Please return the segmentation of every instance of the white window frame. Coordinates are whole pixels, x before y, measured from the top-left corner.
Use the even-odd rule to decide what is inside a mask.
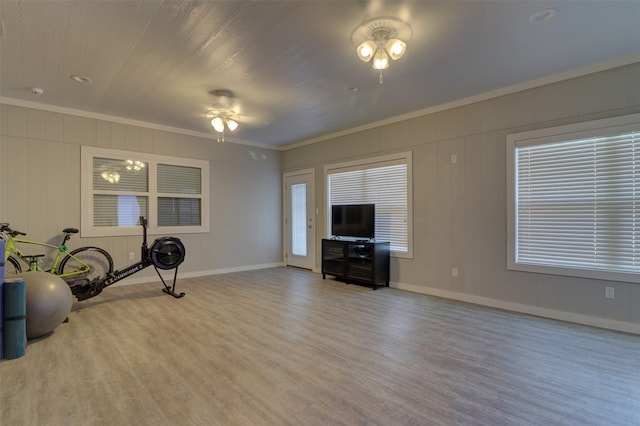
[[[507,175],[507,269],[512,270],[606,280],[640,283],[640,274],[621,272],[537,265],[529,264],[517,261],[517,220],[517,208],[516,179],[517,169],[516,158],[516,148],[534,145],[577,140],[589,138],[610,136],[629,132],[640,131],[640,114],[629,115],[537,130],[507,135],[506,143]]]
[[[209,232],[209,161],[128,151],[86,146],[81,146],[81,237],[95,237],[140,235],[140,226],[128,226],[96,227],[93,223],[94,212],[93,201],[94,194],[93,183],[93,164],[94,157],[126,160],[131,158],[149,163],[148,214],[148,234],[157,234],[204,233]],[[157,223],[157,199],[168,194],[159,194],[157,190],[157,167],[158,163],[163,164],[199,168],[201,172],[201,194],[189,194],[188,198],[201,198],[201,224],[197,226],[167,226],[159,227]]]
[[[413,180],[412,167],[412,151],[407,151],[383,156],[372,157],[340,163],[325,165],[324,170],[324,197],[326,217],[324,234],[330,239],[331,221],[331,208],[328,191],[329,183],[329,175],[332,173],[353,170],[357,170],[365,168],[382,167],[393,164],[406,164],[407,168],[407,252],[391,251],[391,257],[413,259],[413,195],[412,184]]]

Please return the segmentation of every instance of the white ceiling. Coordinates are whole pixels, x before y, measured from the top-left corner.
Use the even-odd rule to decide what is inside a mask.
[[[640,61],[640,1],[506,1],[337,1],[145,1],[89,0],[68,1],[0,0],[1,34],[0,96],[5,103],[36,103],[141,121],[214,136],[205,114],[218,100],[211,92],[223,88],[234,92],[233,107],[241,116],[239,129],[226,140],[262,145],[282,146],[340,133],[514,85],[590,67]],[[355,28],[369,18],[393,16],[408,22],[413,30],[406,55],[384,72],[384,85],[379,85],[377,72],[357,58],[350,36]],[[557,14],[546,22],[530,23],[530,15],[545,8],[556,8]],[[80,84],[69,78],[72,73],[91,77],[92,84]],[[34,86],[45,91],[40,97],[31,93]]]

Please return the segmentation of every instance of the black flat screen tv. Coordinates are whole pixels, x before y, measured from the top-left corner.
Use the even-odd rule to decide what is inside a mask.
[[[331,234],[336,237],[347,237],[371,239],[375,238],[375,204],[353,204],[351,205],[332,205],[332,221]]]

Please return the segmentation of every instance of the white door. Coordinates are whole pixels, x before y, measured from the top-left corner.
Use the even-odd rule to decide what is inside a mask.
[[[315,222],[314,187],[315,183],[314,170],[294,173],[284,175],[285,191],[285,215],[284,219],[285,229],[285,250],[284,257],[286,265],[294,266],[309,269],[313,269],[315,265]]]

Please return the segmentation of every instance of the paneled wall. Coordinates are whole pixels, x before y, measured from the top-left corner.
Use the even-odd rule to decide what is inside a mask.
[[[314,167],[316,171],[316,203],[320,213],[316,223],[326,224],[323,171],[326,164],[411,149],[413,153],[414,191],[414,259],[392,259],[392,283],[399,288],[541,315],[640,333],[640,284],[506,271],[506,135],[510,133],[640,112],[640,64],[634,64],[532,89],[289,150],[278,152],[184,135],[139,126],[31,108],[0,104],[0,221],[10,222],[14,228],[26,231],[32,239],[45,240],[58,235],[64,226],[79,226],[83,202],[80,196],[80,145],[88,145],[142,152],[210,160],[211,230],[208,234],[179,234],[187,249],[187,258],[179,271],[186,276],[281,264],[281,173]],[[96,244],[112,252],[117,268],[129,265],[128,252],[139,253],[140,237],[112,237],[95,239],[74,238],[70,246]],[[126,279],[131,282],[156,279],[152,269]],[[614,286],[616,299],[604,299],[604,286]],[[317,226],[317,245],[325,234],[324,226]],[[458,278],[450,276],[453,267],[458,268]],[[451,154],[457,155],[457,162],[452,165]],[[320,266],[318,246],[316,265]]]
[[[68,114],[4,104],[0,104],[0,222],[9,222],[13,228],[27,232],[30,239],[45,241],[54,238],[57,245],[63,227],[80,227],[80,211],[88,201],[80,198],[80,146],[86,145],[138,152],[210,160],[210,232],[206,234],[189,234],[175,235],[184,241],[187,253],[185,261],[180,267],[180,276],[195,275],[281,264],[281,185],[279,152],[173,133],[166,131]],[[142,238],[141,237],[73,238],[69,244],[71,248],[87,245],[97,245],[108,250],[114,258],[116,268],[122,268],[132,263],[128,258],[128,252],[134,252],[138,260]],[[157,280],[153,267],[124,280],[130,282]],[[150,235],[149,242],[157,237]]]
[[[633,64],[430,114],[417,118],[285,151],[283,157],[284,171],[315,167],[317,176],[316,201],[320,214],[315,223],[326,224],[323,169],[326,164],[409,149],[413,151],[413,175],[414,259],[392,259],[392,282],[399,288],[546,316],[640,333],[640,285],[636,284],[507,271],[506,264],[506,134],[632,113],[640,112],[640,64]],[[614,286],[616,299],[605,299],[604,286]],[[325,235],[324,225],[317,228],[317,242]],[[391,75],[381,90],[392,90]],[[458,268],[458,278],[452,278],[452,268]],[[451,155],[456,154],[457,162],[452,164]]]

